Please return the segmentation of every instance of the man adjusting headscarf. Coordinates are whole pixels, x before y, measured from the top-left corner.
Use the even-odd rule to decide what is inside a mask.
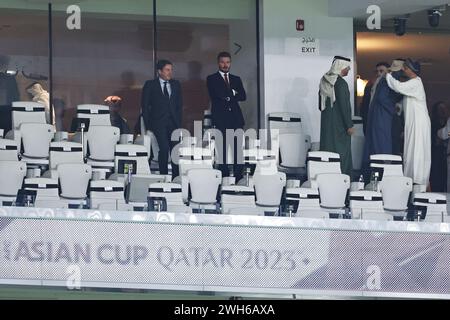
[[[31,97],[32,101],[37,102],[41,104],[45,107],[46,121],[46,122],[50,124],[50,114],[51,110],[50,105],[50,100],[49,93],[43,88],[41,84],[40,84],[36,82],[33,83],[27,87],[26,91],[28,92]],[[51,124],[55,126],[55,118],[54,109],[53,111],[53,115],[52,119],[53,119]]]
[[[341,167],[342,173],[351,176],[352,166],[351,143],[351,136],[353,132],[352,114],[350,100],[350,94],[347,82],[342,78],[348,75],[351,65],[350,59],[335,55],[331,68],[322,78],[320,83],[319,100],[319,107],[321,114],[320,150],[339,153],[341,161]]]

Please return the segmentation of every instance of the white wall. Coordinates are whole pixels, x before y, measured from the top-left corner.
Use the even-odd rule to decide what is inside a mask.
[[[296,112],[301,114],[303,127],[307,133],[311,135],[313,142],[318,142],[320,137],[320,113],[318,109],[318,92],[320,77],[330,69],[333,56],[340,55],[353,59],[354,47],[352,18],[333,18],[328,16],[328,0],[276,0],[263,0],[262,16],[263,46],[264,112],[265,116],[271,112]],[[301,36],[310,36],[319,40],[320,48],[319,55],[301,55]],[[352,69],[346,78],[353,98],[354,76]],[[305,31],[301,32],[296,30],[296,19],[305,19]],[[265,126],[267,117],[262,122]]]

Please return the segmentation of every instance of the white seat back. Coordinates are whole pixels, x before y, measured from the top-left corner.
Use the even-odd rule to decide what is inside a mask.
[[[380,184],[380,189],[382,194],[383,202],[384,209],[392,211],[403,211],[407,209],[408,202],[410,193],[411,193],[413,184],[412,179],[408,177],[398,176],[384,176]]]
[[[272,175],[278,173],[277,162],[277,157],[273,150],[257,148],[250,148],[252,149],[247,149],[243,151],[244,161],[245,164],[249,164],[251,165],[256,164],[255,170],[255,174],[258,172],[264,174]]]
[[[180,184],[172,183],[152,183],[149,187],[149,196],[155,198],[165,198],[168,206],[178,205],[179,207],[184,205],[182,197],[182,190]]]
[[[382,197],[381,193],[367,190],[360,191],[350,191],[350,209],[352,213],[352,218],[357,219],[361,217],[361,213],[363,214],[370,212],[383,212],[383,204]]]
[[[25,190],[33,190],[37,192],[36,195],[37,198],[42,197],[53,197],[59,199],[59,192],[58,183],[57,179],[44,178],[40,177],[38,178],[26,178],[24,181],[24,186],[23,186]]]
[[[86,198],[89,181],[92,175],[92,171],[91,166],[85,164],[71,163],[58,164],[57,168],[61,190],[61,197],[72,199],[82,199]]]
[[[120,182],[111,180],[98,180],[96,181],[91,181],[89,189],[89,195],[91,202],[91,209],[110,209],[117,210],[125,203],[124,190],[124,184]]]
[[[46,124],[45,106],[41,104],[36,102],[20,101],[12,102],[12,129],[19,129],[21,124],[26,123],[35,123]]]
[[[287,209],[289,205],[293,205],[293,212],[298,212],[302,210],[308,211],[309,210],[316,210],[320,209],[320,198],[318,189],[308,188],[303,188],[297,187],[299,188],[286,188],[286,199]]]
[[[8,139],[4,139],[0,138],[0,161],[18,161],[18,149],[17,142],[14,140]]]
[[[416,210],[426,210],[425,221],[442,222],[442,216],[447,216],[447,198],[445,194],[433,193],[415,193],[414,195],[413,204]],[[423,219],[423,212],[422,217]]]
[[[283,189],[286,185],[286,177],[285,173],[279,172],[272,174],[264,174],[260,172],[255,172],[253,179],[256,196],[256,204],[260,206],[277,207],[280,205]]]
[[[141,135],[137,136],[134,143],[137,145],[144,145],[147,150],[148,154],[148,158],[150,158],[152,149],[151,142],[152,141],[150,136],[146,135]],[[132,137],[134,136],[132,135],[128,135]],[[123,136],[125,135],[121,135],[121,137]],[[132,144],[132,143],[133,142],[129,143]],[[131,140],[132,142],[132,139]]]
[[[36,158],[49,158],[49,149],[50,143],[54,136],[55,132],[55,128],[51,125],[47,124],[35,123],[22,123],[19,129],[21,133],[23,147],[24,149],[23,155],[27,157]]]
[[[26,174],[26,163],[17,161],[0,161],[0,196],[16,196],[19,189],[21,189],[24,178]]]
[[[296,213],[296,217],[306,218],[319,219],[329,219],[329,213],[326,211],[318,209],[320,210],[310,210],[306,209],[308,210],[301,210],[297,215]]]
[[[117,144],[115,147],[115,172],[118,173],[119,163],[120,160],[129,160],[136,161],[136,174],[148,175],[151,174],[149,165],[148,160],[148,153],[146,147],[142,145],[125,145]]]
[[[196,203],[205,204],[211,204],[217,202],[217,196],[218,190],[222,180],[222,175],[221,171],[213,169],[191,169],[187,171],[187,176],[190,189],[191,193],[191,201]]]
[[[255,197],[255,193],[254,188],[244,186],[232,185],[230,186],[222,186],[221,191],[221,201],[222,213],[226,214],[231,212],[230,211],[235,208],[256,207]]]
[[[243,150],[244,162],[244,163],[249,164],[257,164],[259,161],[270,160],[274,161],[276,158],[276,154],[273,150],[267,149],[256,147],[257,148],[252,148]]]
[[[197,138],[194,136],[183,136],[183,137],[180,143],[182,147],[187,147],[185,148],[193,147],[197,147]]]
[[[341,173],[340,160],[340,155],[336,153],[321,151],[313,151],[308,153],[307,164],[307,170],[308,180],[316,180],[317,175],[327,173]]]
[[[90,126],[86,136],[89,148],[89,158],[94,160],[101,161],[113,161],[114,159],[115,147],[119,141],[120,137],[120,129],[116,127],[110,126]]]
[[[279,134],[286,133],[302,133],[302,127],[300,114],[297,113],[283,112],[268,113],[268,126],[269,130],[278,130]],[[272,139],[274,138],[272,135]]]
[[[376,154],[370,156],[370,168],[379,168],[383,170],[383,176],[403,176],[402,160],[401,156],[396,155],[384,154]]]
[[[80,143],[64,141],[59,142],[52,142],[50,145],[50,170],[57,170],[58,165],[66,163],[76,163],[83,164],[83,156],[82,147]]]
[[[328,208],[332,208],[336,209],[345,207],[345,203],[347,192],[350,187],[350,178],[348,175],[337,173],[324,173],[322,174],[318,174],[316,179],[319,191],[320,197],[320,203],[321,207]]]
[[[151,147],[151,151],[153,155],[152,161],[158,161],[159,151],[159,146],[156,137],[153,132],[149,131],[146,131],[146,135],[150,137],[151,141],[150,143]]]
[[[275,112],[267,114],[268,128],[268,138],[270,143],[269,145],[271,149],[275,151],[278,160],[280,144],[282,143],[280,139],[280,134],[300,134],[304,136],[304,131],[303,133],[300,114],[296,113],[286,112]],[[307,150],[306,146],[304,146],[303,152],[306,152]]]
[[[305,167],[306,163],[306,142],[304,134],[301,132],[297,133],[284,133],[279,135],[279,141],[280,155],[279,164],[284,167],[289,167],[294,168]]]
[[[23,188],[26,190],[31,190],[36,191],[36,196],[34,204],[35,207],[48,208],[65,208],[68,206],[59,198],[59,190],[58,179],[53,179],[38,177],[40,178],[27,178],[25,179]]]
[[[180,176],[187,175],[187,172],[192,169],[212,169],[213,165],[213,159],[211,150],[206,148],[194,147],[182,147],[178,149],[179,153],[179,160],[178,158],[179,166],[179,170]]]
[[[89,129],[91,125],[92,126],[111,126],[110,114],[109,107],[104,105],[88,104],[82,104],[77,106],[77,118],[89,119]]]
[[[255,216],[264,216],[264,212],[260,207],[254,206],[255,207],[249,206],[245,206],[241,207],[235,207],[229,208],[226,213],[224,211],[224,214],[233,215]]]
[[[393,215],[383,212],[365,211],[364,210],[362,217],[363,220],[369,220],[388,221],[393,221]]]

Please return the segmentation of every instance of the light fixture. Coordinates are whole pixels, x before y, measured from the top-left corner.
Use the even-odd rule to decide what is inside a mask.
[[[358,74],[356,78],[357,96],[359,97],[363,97],[364,95],[364,91],[366,86],[368,82],[368,80],[366,80],[362,79]]]
[[[434,8],[427,11],[428,15],[428,21],[430,26],[433,27],[438,27],[440,18],[443,14],[444,11],[446,11],[446,6],[442,6],[438,8]]]

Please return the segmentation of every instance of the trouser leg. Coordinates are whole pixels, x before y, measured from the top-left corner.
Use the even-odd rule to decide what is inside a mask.
[[[162,174],[168,174],[168,156],[170,149],[170,142],[168,138],[167,128],[162,130],[158,130],[158,132],[154,132],[156,138],[158,143],[159,149],[158,159],[159,169],[159,173]]]

